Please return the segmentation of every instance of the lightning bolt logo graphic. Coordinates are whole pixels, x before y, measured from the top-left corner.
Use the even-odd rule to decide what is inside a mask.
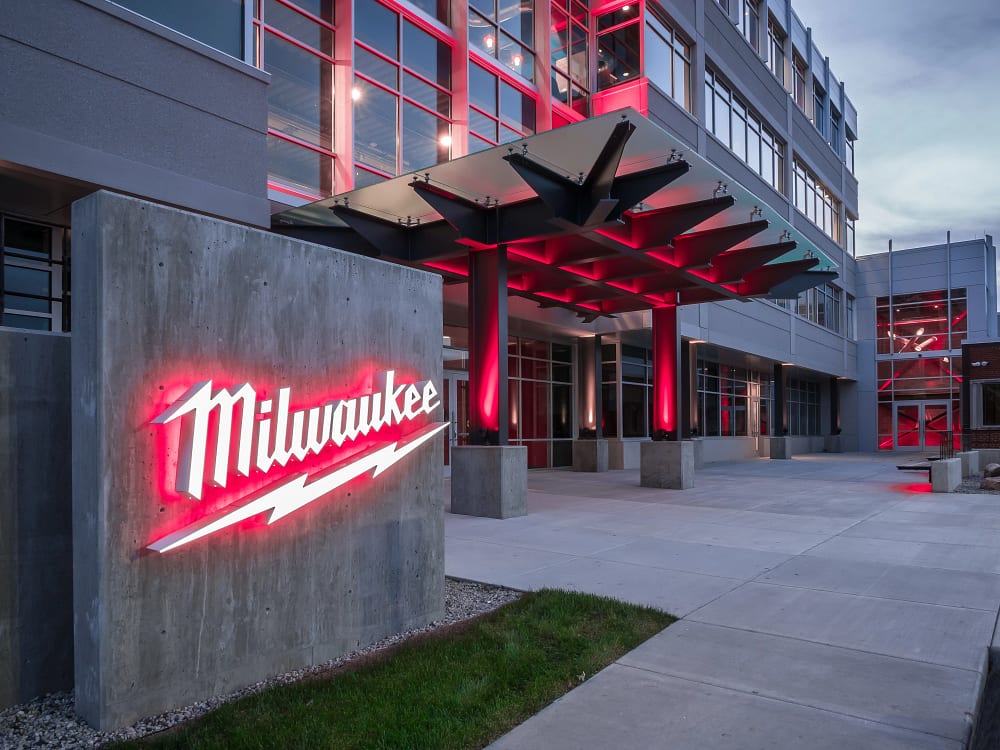
[[[148,549],[163,553],[177,548],[270,510],[267,524],[271,524],[321,498],[350,481],[371,471],[375,478],[446,428],[448,422],[432,424],[407,436],[406,440],[382,444],[334,465],[309,481],[310,475],[303,473],[270,486],[255,494],[235,501],[219,511],[162,538],[149,545]]]

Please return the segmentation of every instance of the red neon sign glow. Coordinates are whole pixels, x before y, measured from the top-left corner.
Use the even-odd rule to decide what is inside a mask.
[[[267,484],[257,492],[237,498],[219,510],[155,541],[148,548],[162,553],[271,510],[268,525],[333,491],[337,488],[371,471],[376,477],[444,429],[448,423],[431,423],[399,437],[399,427],[435,410],[439,406],[438,391],[431,381],[396,384],[394,370],[376,375],[371,392],[350,398],[331,400],[319,406],[297,411],[290,410],[291,388],[278,388],[277,399],[261,399],[249,382],[226,388],[213,388],[212,380],[199,382],[151,421],[162,426],[179,420],[178,457],[174,467],[176,492],[199,501],[206,487],[225,487],[231,475],[250,476],[252,472],[267,474],[272,468],[327,455],[331,444],[339,448],[349,443],[358,448],[361,438],[368,436],[370,445],[312,475],[304,471]],[[379,434],[386,438],[391,433],[398,437],[378,441]]]

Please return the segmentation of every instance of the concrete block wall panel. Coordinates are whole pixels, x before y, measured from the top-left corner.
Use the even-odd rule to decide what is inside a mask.
[[[269,220],[266,185],[267,74],[104,0],[54,0],[44,3],[13,3],[6,9],[0,33],[0,99],[6,103],[0,115],[0,160],[248,223],[266,225]]]
[[[0,707],[26,701],[46,693],[73,687],[72,608],[70,390],[70,340],[64,335],[0,329]]]
[[[651,83],[648,90],[648,118],[673,135],[680,138],[690,145],[692,149],[696,149],[697,145],[699,125],[697,121],[680,107],[669,97]]]
[[[432,379],[441,390],[441,280],[434,275],[101,191],[74,204],[73,435],[74,572],[77,711],[102,730],[238,687],[271,675],[323,661],[387,635],[424,624],[443,614],[442,441],[434,439],[376,478],[362,477],[267,527],[263,519],[224,530],[161,555],[146,548],[158,538],[279,478],[255,472],[243,488],[207,488],[201,505],[172,492],[177,431],[150,422],[195,383],[213,378],[216,387],[250,382],[262,398],[274,399],[278,387],[290,386],[293,410],[367,392],[373,373],[396,368],[399,382]],[[329,445],[313,469],[322,470],[345,455]],[[292,461],[282,477],[309,469]],[[428,423],[442,419],[438,405]]]

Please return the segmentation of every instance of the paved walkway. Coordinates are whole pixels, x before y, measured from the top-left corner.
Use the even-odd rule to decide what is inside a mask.
[[[683,492],[639,488],[637,471],[582,474],[558,470],[529,472],[528,516],[502,521],[446,514],[446,574],[524,589],[555,587],[591,592],[656,606],[683,618],[496,742],[491,748],[555,750],[574,748],[962,748],[1000,601],[1000,497],[983,495],[931,495],[917,477],[896,471],[890,455],[804,455],[789,461],[759,461],[708,467],[698,473],[696,488]]]

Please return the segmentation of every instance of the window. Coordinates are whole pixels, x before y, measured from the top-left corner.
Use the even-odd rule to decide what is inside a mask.
[[[830,122],[829,143],[836,153],[840,154],[841,132],[841,119],[840,115],[835,109],[831,107],[830,118]]]
[[[602,90],[630,81],[640,75],[640,46],[639,3],[623,6],[611,12],[598,16],[597,23],[598,62],[597,67],[597,89]]]
[[[794,199],[796,208],[811,220],[830,237],[836,242],[841,243],[840,214],[841,204],[818,178],[796,158],[793,162],[794,180]]]
[[[652,406],[652,360],[651,351],[645,348],[621,344],[621,409],[622,437],[644,437],[649,435],[649,423]]]
[[[469,73],[469,128],[470,132],[469,151],[473,152],[533,134],[535,129],[535,101],[532,96],[518,89],[510,83],[476,64],[470,62]]]
[[[804,112],[806,111],[806,86],[807,68],[806,64],[797,54],[793,54],[793,67],[794,83],[792,92],[794,100],[798,107]]]
[[[826,136],[825,101],[826,97],[825,91],[819,85],[814,82],[813,95],[813,113],[812,122],[822,136]]]
[[[680,104],[686,110],[691,111],[690,82],[690,46],[680,39],[657,6],[649,4],[647,8],[644,42],[644,75],[657,87]]]
[[[850,294],[845,293],[846,307],[845,335],[854,341],[857,337],[855,311],[855,298]]]
[[[168,3],[161,0],[115,0],[116,4],[124,7],[238,59],[245,60],[244,39],[244,0],[218,0],[208,3],[197,0],[172,0]]]
[[[820,400],[818,383],[790,378],[787,383],[788,435],[819,435],[821,430],[820,423]]]
[[[772,393],[772,381],[769,376],[755,371],[699,359],[697,363],[697,377],[698,403],[697,408],[698,434],[709,437],[750,436],[769,433]]]
[[[783,191],[784,144],[753,111],[749,109],[710,69],[706,69],[705,88],[706,118],[706,128],[718,138],[755,172],[779,192]]]
[[[447,43],[373,0],[356,0],[355,82],[352,91],[354,122],[354,155],[357,186],[445,161],[451,156],[451,49]]]
[[[760,30],[760,0],[738,0],[738,9],[740,17],[738,22],[742,34],[756,52],[760,52],[759,42]]]
[[[587,116],[590,89],[589,34],[589,12],[586,4],[575,0],[555,0],[551,5],[551,57],[552,97],[582,115]]]
[[[618,382],[617,378],[618,372],[617,366],[618,354],[616,344],[602,344],[602,371],[601,375],[602,387],[602,432],[605,437],[618,437]]]
[[[768,59],[769,67],[772,73],[783,86],[785,79],[785,61],[784,46],[785,38],[774,20],[770,19],[768,25],[769,52]]]
[[[855,144],[856,136],[848,129],[846,130],[845,153],[845,163],[852,174],[855,174]]]
[[[265,0],[257,5],[257,16],[254,21],[257,43],[256,64],[272,76],[268,90],[268,168],[271,187],[304,197],[325,197],[334,193],[334,112],[333,108],[334,38],[332,3],[302,1],[302,8],[277,0]]]
[[[573,414],[573,370],[572,345],[511,337],[508,341],[508,374],[511,444],[527,446],[529,468],[572,465]]]
[[[533,32],[533,0],[472,0],[469,4],[469,42],[481,52],[498,59],[501,64],[529,81],[533,81],[534,71]]]
[[[11,327],[47,331],[68,331],[70,319],[69,311],[69,254],[68,233],[64,228],[0,217],[0,261],[0,325]]]
[[[797,302],[797,311],[798,315],[833,331],[837,333],[841,332],[841,299],[842,291],[834,285],[828,283],[818,287],[811,288],[799,294]]]
[[[876,302],[877,355],[897,354],[924,355],[930,352],[960,349],[962,340],[967,337],[967,301],[965,288],[955,288],[949,296],[948,290],[941,290],[893,296],[891,308],[888,297],[878,297]]]
[[[852,257],[856,257],[856,219],[848,214],[845,224],[846,239],[845,248]]]
[[[989,428],[1000,429],[1000,381],[975,381],[970,383],[972,427],[976,429]]]

